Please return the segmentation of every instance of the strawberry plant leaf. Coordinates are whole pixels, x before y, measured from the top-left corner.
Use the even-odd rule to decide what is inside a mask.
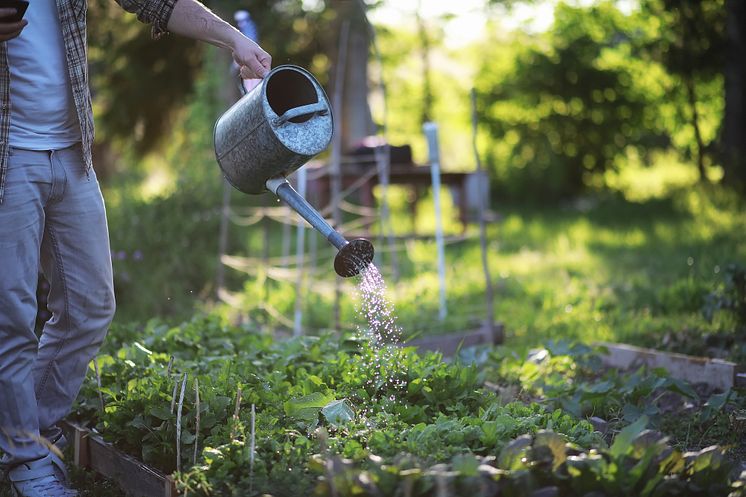
[[[347,403],[345,399],[340,400],[335,400],[329,403],[321,409],[321,413],[327,421],[333,425],[342,425],[354,420],[355,414],[352,408]]]

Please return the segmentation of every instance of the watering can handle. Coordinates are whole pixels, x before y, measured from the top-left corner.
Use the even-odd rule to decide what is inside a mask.
[[[324,115],[328,113],[328,106],[323,102],[317,102],[315,103],[301,106],[289,109],[286,112],[274,119],[274,123],[277,127],[283,125],[293,118],[310,115]]]

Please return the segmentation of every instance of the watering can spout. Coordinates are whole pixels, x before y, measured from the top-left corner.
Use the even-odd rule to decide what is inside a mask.
[[[284,201],[307,221],[333,245],[338,251],[334,261],[335,272],[343,277],[349,277],[357,275],[371,264],[374,254],[374,248],[370,241],[360,238],[349,241],[331,227],[324,219],[290,184],[283,175],[267,179],[266,188]]]

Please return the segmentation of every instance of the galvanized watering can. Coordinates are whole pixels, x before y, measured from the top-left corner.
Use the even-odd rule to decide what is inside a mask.
[[[345,277],[356,275],[372,262],[374,250],[372,244],[363,238],[349,242],[329,225],[317,211],[295,191],[285,178],[327,147],[332,140],[333,120],[330,104],[322,87],[310,73],[298,66],[284,65],[275,68],[253,89],[226,111],[216,122],[214,133],[214,143],[217,160],[228,182],[240,191],[250,194],[260,194],[269,190],[286,202],[326,238],[338,251],[334,264],[336,272]]]

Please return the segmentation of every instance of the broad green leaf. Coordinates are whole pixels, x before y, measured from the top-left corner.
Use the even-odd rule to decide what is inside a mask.
[[[671,391],[675,392],[693,399],[698,399],[698,396],[689,383],[683,381],[678,379],[672,378],[667,388]]]
[[[721,466],[723,459],[723,454],[722,449],[717,446],[710,446],[699,451],[696,455],[692,468],[692,472],[699,472],[708,469],[717,469]]]
[[[354,411],[347,403],[345,399],[340,400],[335,400],[329,403],[320,410],[322,414],[328,422],[334,425],[342,425],[354,419],[355,415]]]
[[[476,456],[472,454],[461,454],[463,455],[458,455],[453,458],[452,463],[453,470],[458,472],[462,476],[472,477],[478,475],[480,463]]]
[[[232,402],[231,398],[227,396],[217,396],[209,402],[210,406],[213,410],[218,412],[223,410],[227,408]]]
[[[541,430],[535,435],[533,447],[542,446],[547,447],[551,452],[553,456],[553,470],[555,470],[566,461],[566,449],[565,447],[566,441],[563,436],[552,431],[545,430]]]
[[[325,395],[320,392],[316,392],[305,396],[291,399],[284,403],[284,409],[287,416],[305,421],[311,421],[315,419],[322,408],[331,402],[335,400],[333,396],[329,395]]]
[[[522,435],[509,443],[500,453],[498,460],[498,464],[499,468],[513,470],[521,467],[521,460],[524,455],[531,445],[532,439],[530,435]]]
[[[634,423],[624,428],[620,432],[615,438],[613,443],[609,450],[610,455],[615,459],[628,453],[632,446],[632,440],[644,430],[648,423],[648,417],[643,415]]]
[[[196,438],[195,434],[193,434],[187,431],[183,431],[181,435],[181,442],[185,444],[193,444]]]
[[[615,385],[612,381],[605,380],[607,381],[603,381],[596,383],[592,384],[587,390],[588,392],[595,393],[606,393],[613,389]]]
[[[164,406],[157,406],[150,409],[150,414],[155,417],[162,420],[167,420],[173,418],[173,415],[168,407]]]
[[[136,415],[128,424],[128,425],[138,429],[148,429],[151,427],[145,423],[142,415]]]
[[[652,403],[644,405],[643,408],[631,403],[629,404],[625,404],[622,410],[624,420],[630,423],[637,421],[640,417],[645,416],[649,418],[659,414],[659,408]]]
[[[728,391],[718,394],[712,394],[703,407],[703,409],[700,413],[700,417],[701,421],[705,422],[712,418],[716,413],[722,410],[729,400],[731,393],[729,389]]]

